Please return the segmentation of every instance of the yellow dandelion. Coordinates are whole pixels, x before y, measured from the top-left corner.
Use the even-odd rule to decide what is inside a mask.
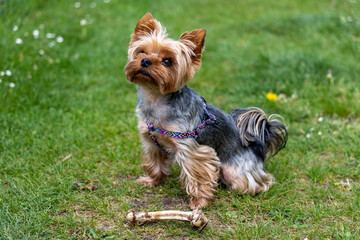
[[[270,92],[267,93],[266,98],[271,101],[277,101],[278,99],[277,95],[270,91]]]

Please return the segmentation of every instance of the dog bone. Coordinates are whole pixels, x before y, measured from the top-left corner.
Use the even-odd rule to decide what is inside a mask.
[[[206,226],[208,222],[207,218],[203,214],[201,209],[196,209],[192,211],[184,212],[186,211],[180,211],[172,210],[153,212],[136,212],[132,209],[128,211],[126,218],[126,223],[131,226],[145,224],[143,223],[159,220],[178,220],[191,222],[190,223],[192,227],[199,231],[203,230]]]

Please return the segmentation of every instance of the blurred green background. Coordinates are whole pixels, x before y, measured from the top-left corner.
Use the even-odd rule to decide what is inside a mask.
[[[212,239],[235,238],[258,239],[355,239],[360,237],[359,229],[360,189],[359,145],[360,139],[360,0],[293,0],[261,1],[257,0],[229,1],[196,0],[182,1],[135,1],[95,0],[90,1],[0,0],[0,239],[109,239],[208,238]],[[125,213],[132,208],[139,211],[174,209],[187,210],[188,197],[178,182],[179,169],[174,165],[174,174],[154,189],[138,186],[134,180],[140,175],[141,150],[134,111],[137,99],[135,86],[127,82],[123,69],[127,59],[127,49],[131,34],[138,20],[148,11],[166,27],[170,37],[177,39],[183,32],[198,28],[207,28],[206,45],[202,67],[189,84],[211,103],[227,111],[237,107],[257,106],[269,113],[278,113],[285,118],[289,127],[288,147],[267,163],[267,169],[277,178],[277,183],[266,193],[253,197],[229,192],[227,188],[220,187],[211,205],[203,210],[211,222],[201,234],[190,228],[187,223],[172,222],[151,224],[133,228],[124,226]],[[276,94],[278,101],[271,101],[266,97],[269,92]]]

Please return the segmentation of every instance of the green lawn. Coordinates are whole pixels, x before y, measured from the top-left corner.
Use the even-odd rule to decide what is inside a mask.
[[[360,0],[273,0],[269,1],[251,0],[129,1],[101,0],[61,1],[1,0],[0,8],[0,239],[161,239],[165,238],[250,239],[360,239],[360,179]],[[255,106],[263,108],[267,113],[278,113],[286,119],[289,126],[289,141],[287,147],[267,163],[267,169],[277,178],[277,183],[266,193],[253,197],[229,192],[227,188],[220,187],[211,205],[203,210],[211,222],[201,234],[190,228],[188,223],[177,222],[155,223],[133,228],[123,225],[127,210],[150,211],[172,209],[188,210],[188,196],[178,183],[179,168],[174,165],[174,173],[159,186],[153,189],[140,186],[134,181],[141,173],[141,148],[134,111],[137,99],[135,86],[127,82],[123,69],[127,59],[127,49],[131,34],[137,22],[148,10],[163,23],[171,37],[178,38],[182,32],[198,28],[207,28],[206,48],[201,69],[189,85],[194,88],[211,103],[227,111],[236,107]],[[269,101],[265,95],[271,91],[278,95],[278,101]]]

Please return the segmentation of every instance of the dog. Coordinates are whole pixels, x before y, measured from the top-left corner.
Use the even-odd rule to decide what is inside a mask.
[[[267,191],[274,182],[273,176],[266,171],[264,167],[265,161],[285,147],[288,135],[285,125],[279,120],[271,116],[267,118],[264,112],[257,108],[234,109],[229,114],[207,103],[201,96],[185,84],[194,77],[195,71],[200,68],[206,33],[206,29],[197,29],[190,32],[184,32],[177,41],[169,38],[161,24],[148,12],[138,22],[132,34],[128,50],[128,59],[125,69],[127,80],[137,85],[138,101],[136,112],[140,137],[143,147],[143,159],[142,168],[148,175],[137,179],[138,183],[152,187],[158,185],[162,179],[170,174],[170,166],[172,162],[177,162],[181,169],[180,180],[190,198],[189,207],[193,209],[205,207],[213,197],[220,180],[230,188],[240,193],[254,195],[261,192]]]

